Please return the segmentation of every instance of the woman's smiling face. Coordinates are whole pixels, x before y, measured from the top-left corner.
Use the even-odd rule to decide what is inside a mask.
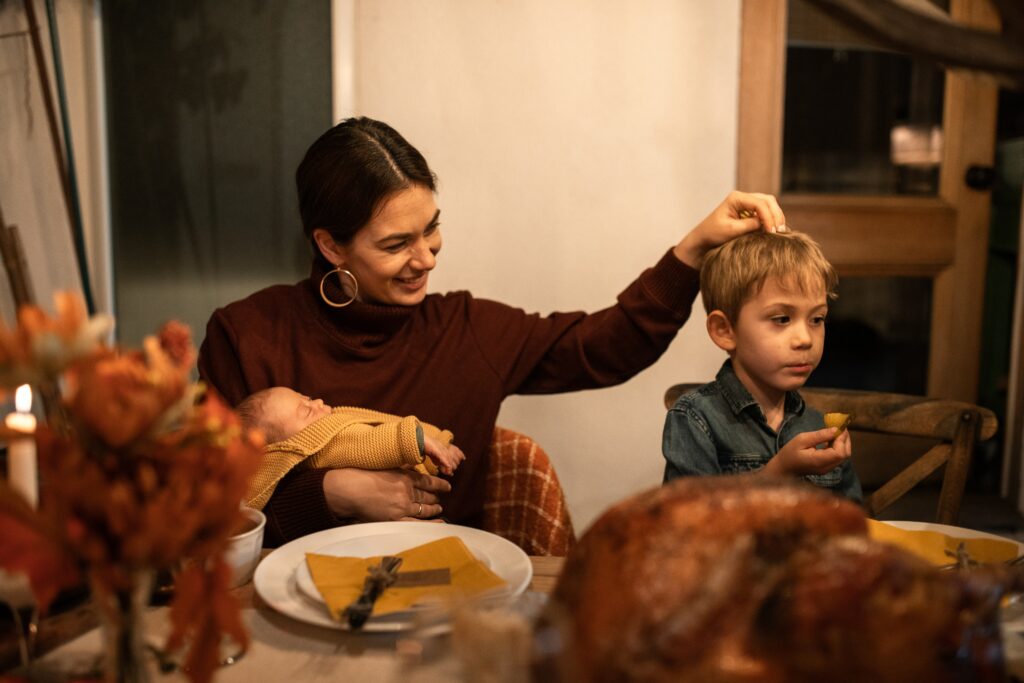
[[[357,232],[349,244],[341,245],[322,235],[317,239],[322,251],[331,263],[348,270],[356,277],[359,287],[358,299],[370,303],[410,306],[419,304],[426,295],[429,272],[435,267],[437,254],[443,245],[439,228],[439,212],[431,190],[419,185],[413,185],[396,193],[386,200],[370,221]]]

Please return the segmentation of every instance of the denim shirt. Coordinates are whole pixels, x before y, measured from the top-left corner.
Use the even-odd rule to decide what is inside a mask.
[[[731,362],[727,360],[716,376],[716,380],[680,397],[666,415],[662,449],[666,462],[664,482],[682,476],[732,474],[760,469],[790,440],[799,433],[824,429],[823,415],[807,406],[797,391],[786,392],[783,420],[777,433],[768,425],[762,410],[734,372]],[[809,482],[860,502],[862,498],[861,486],[851,464],[848,460],[826,474],[805,476]]]

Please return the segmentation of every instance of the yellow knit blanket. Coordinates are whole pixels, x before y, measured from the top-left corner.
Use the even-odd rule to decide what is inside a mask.
[[[436,466],[420,452],[416,431],[417,425],[423,428],[424,434],[450,444],[453,439],[452,433],[419,421],[413,416],[401,417],[361,408],[337,407],[331,413],[285,440],[266,445],[259,469],[250,483],[246,505],[261,510],[270,498],[280,480],[295,467],[301,466],[313,469],[346,467],[376,470],[391,469],[409,465],[422,472],[436,474]]]

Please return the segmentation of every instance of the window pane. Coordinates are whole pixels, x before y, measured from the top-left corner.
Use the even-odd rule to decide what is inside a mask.
[[[782,188],[784,192],[902,195],[937,195],[942,141],[942,112],[944,77],[939,67],[882,48],[842,25],[803,0],[790,0],[788,26]]]
[[[268,284],[295,281],[309,273],[309,247],[302,236],[292,175],[307,146],[331,124],[330,0],[312,2],[212,0],[128,2],[114,0],[102,3],[105,34],[115,298],[120,341],[133,344],[167,318],[178,318],[192,325],[198,342],[212,309]]]
[[[831,302],[827,321],[825,348],[822,361],[808,382],[808,386],[830,387],[922,395],[926,394],[931,311],[932,279],[907,277],[845,277],[840,280],[837,299]]]

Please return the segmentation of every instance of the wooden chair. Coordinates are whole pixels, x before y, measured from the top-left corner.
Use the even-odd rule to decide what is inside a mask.
[[[919,437],[927,440],[927,450],[914,458],[910,464],[883,483],[865,499],[865,507],[873,518],[945,464],[935,521],[944,524],[955,524],[959,513],[971,459],[976,444],[992,437],[998,428],[997,418],[991,410],[975,405],[957,401],[898,394],[836,389],[805,387],[799,391],[807,403],[820,412],[838,412],[854,415],[850,428],[855,440],[855,463],[866,455],[857,448],[857,432],[871,433],[888,437]],[[670,408],[681,395],[697,388],[701,384],[677,384],[667,390],[664,397],[666,409]],[[888,456],[878,452],[879,446],[885,448],[887,440],[877,439],[869,457]]]
[[[483,528],[517,544],[529,555],[566,556],[576,540],[564,495],[553,466],[547,454],[529,437],[508,429],[496,426],[489,451],[490,465],[486,485]]]

